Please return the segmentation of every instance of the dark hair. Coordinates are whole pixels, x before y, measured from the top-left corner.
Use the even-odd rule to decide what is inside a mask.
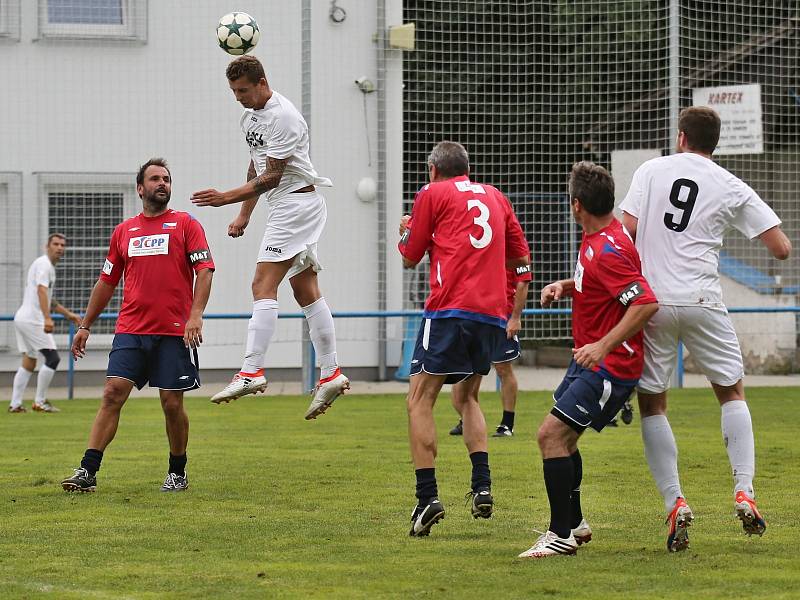
[[[142,185],[144,181],[144,176],[146,169],[150,166],[157,166],[165,168],[170,176],[171,178],[171,173],[168,166],[166,162],[163,158],[151,158],[139,168],[136,179],[137,185]]]
[[[428,157],[428,164],[435,166],[440,176],[448,178],[469,174],[469,157],[465,147],[456,142],[448,141],[442,141],[435,146]]]
[[[260,61],[256,58],[252,56],[240,56],[233,60],[228,66],[226,70],[226,76],[229,81],[235,81],[245,76],[250,83],[256,84],[262,79],[266,79],[265,71]]]
[[[569,188],[570,200],[576,199],[580,200],[581,204],[592,216],[604,216],[612,212],[614,207],[614,181],[610,174],[605,168],[588,161],[584,161],[573,164],[569,179]]]
[[[678,122],[678,130],[685,134],[688,147],[692,150],[698,151],[711,155],[719,142],[721,123],[719,115],[711,108],[703,106],[693,106],[681,111]]]
[[[58,232],[54,232],[49,235],[47,239],[47,245],[49,246],[51,242],[54,238],[58,238],[63,239],[66,243],[67,237],[63,234]]]

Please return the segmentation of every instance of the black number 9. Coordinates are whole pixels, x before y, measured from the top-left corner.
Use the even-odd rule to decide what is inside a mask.
[[[678,232],[682,232],[687,228],[692,211],[695,205],[699,189],[697,184],[693,181],[688,179],[677,179],[674,183],[671,190],[669,198],[671,204],[682,211],[679,222],[675,222],[675,214],[667,212],[664,215],[664,224],[669,229]],[[685,200],[680,200],[680,192],[683,187],[688,188],[688,193]]]

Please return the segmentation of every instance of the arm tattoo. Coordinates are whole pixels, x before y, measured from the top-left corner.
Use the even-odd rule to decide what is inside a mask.
[[[249,164],[248,170],[247,172],[246,181],[250,181],[256,178],[257,174],[253,161],[251,160]]]
[[[257,177],[252,180],[253,189],[259,194],[263,193],[278,186],[286,166],[288,159],[279,159],[268,157],[268,162],[266,172],[262,175]]]

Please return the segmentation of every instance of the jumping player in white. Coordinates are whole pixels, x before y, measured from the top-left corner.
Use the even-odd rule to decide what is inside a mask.
[[[313,344],[320,363],[320,379],[304,418],[313,419],[325,412],[338,396],[349,388],[349,380],[339,369],[336,352],[335,328],[331,312],[319,289],[317,274],[322,268],[317,258],[317,245],[327,218],[327,209],[323,196],[317,192],[316,186],[331,186],[331,180],[318,176],[309,158],[309,136],[307,124],[300,113],[288,99],[270,88],[262,64],[253,56],[242,56],[229,63],[226,73],[230,88],[245,110],[240,122],[251,154],[247,184],[226,192],[209,189],[193,193],[192,202],[198,206],[221,206],[242,202],[239,214],[229,226],[228,235],[235,238],[243,235],[259,197],[265,193],[270,208],[252,287],[254,302],[243,366],[228,386],[212,398],[212,403],[228,402],[244,395],[263,392],[267,385],[264,369],[265,354],[277,325],[278,313],[277,291],[282,279],[288,278],[296,299],[307,319]]]
[[[645,273],[662,307],[645,328],[645,365],[638,386],[642,433],[648,466],[664,499],[669,527],[667,550],[680,551],[689,547],[687,528],[694,518],[679,483],[676,443],[666,415],[666,394],[676,359],[678,342],[682,341],[710,382],[721,406],[721,429],[734,476],[734,509],[747,534],[763,535],[767,525],[756,507],[753,483],[755,468],[754,436],[742,380],[744,373],[742,357],[736,333],[723,302],[718,270],[719,254],[725,231],[732,226],[751,239],[758,238],[775,258],[785,260],[791,253],[791,243],[780,228],[780,219],[752,188],[711,160],[720,136],[720,117],[708,107],[689,107],[680,113],[676,154],[647,161],[635,172],[629,192],[620,207],[623,212],[623,223],[635,240]]]

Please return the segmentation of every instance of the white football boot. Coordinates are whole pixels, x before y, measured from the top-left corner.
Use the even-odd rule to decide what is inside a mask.
[[[267,387],[267,381],[264,375],[264,370],[260,369],[254,373],[246,373],[240,372],[235,375],[232,380],[223,390],[216,394],[211,398],[211,402],[218,404],[224,402],[226,403],[245,395],[252,394],[265,391]]]
[[[305,415],[306,420],[314,419],[325,412],[331,405],[337,397],[345,393],[345,391],[350,389],[350,383],[347,377],[337,368],[331,376],[320,380],[312,392],[313,398]]]
[[[579,546],[586,543],[590,542],[592,538],[592,532],[591,528],[584,518],[579,525],[571,530],[571,532]]]
[[[524,552],[518,555],[519,558],[541,558],[559,555],[576,555],[578,544],[572,532],[568,538],[561,538],[553,532],[548,530],[540,536],[533,546]]]

